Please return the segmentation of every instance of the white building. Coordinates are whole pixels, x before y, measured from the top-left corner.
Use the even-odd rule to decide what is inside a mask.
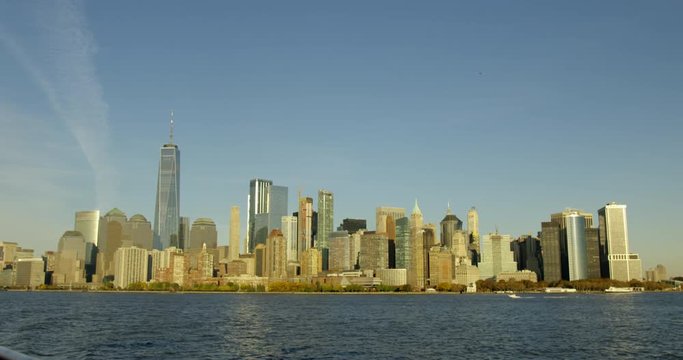
[[[402,286],[407,284],[407,269],[376,269],[376,276],[382,280],[382,284],[392,286]]]
[[[292,261],[296,262],[299,258],[298,249],[298,232],[297,217],[293,216],[282,216],[281,221],[281,227],[283,235],[286,240],[287,244],[287,257],[288,261]]]
[[[632,254],[629,250],[629,243],[628,228],[626,212],[626,205],[610,203],[598,210],[600,230],[599,228],[600,243],[606,243],[606,247],[610,278],[614,280],[629,281],[633,279],[642,280],[642,264],[638,254]]]
[[[115,287],[124,289],[133,283],[140,282],[146,282],[148,273],[148,254],[147,250],[133,246],[134,247],[124,247],[117,249],[114,255],[114,285]]]

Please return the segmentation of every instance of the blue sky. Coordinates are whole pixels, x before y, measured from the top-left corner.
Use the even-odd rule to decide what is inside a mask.
[[[374,227],[374,208],[380,205],[410,207],[417,197],[427,221],[439,223],[448,201],[461,219],[471,205],[480,209],[481,232],[536,233],[551,214],[570,206],[594,212],[610,200],[628,204],[632,251],[640,253],[646,268],[661,263],[677,274],[683,274],[677,222],[681,219],[683,136],[683,24],[679,19],[683,6],[679,1],[457,2],[349,1],[345,2],[293,1],[200,2],[161,1],[87,2],[56,1],[52,2],[3,2],[0,6],[0,138],[4,150],[0,156],[0,240],[15,241],[39,251],[55,248],[60,234],[72,227],[75,210],[119,208],[129,215],[140,213],[152,220],[159,148],[168,139],[168,112],[175,110],[175,139],[181,150],[181,213],[192,218],[211,217],[219,224],[219,244],[226,244],[230,205],[241,205],[244,226],[249,178],[263,177],[290,188],[290,210],[294,211],[296,192],[315,197],[320,187],[335,192],[335,224],[345,217],[366,218]]]

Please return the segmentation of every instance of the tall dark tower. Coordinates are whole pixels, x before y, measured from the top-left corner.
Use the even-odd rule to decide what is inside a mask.
[[[441,245],[451,249],[453,248],[453,236],[457,230],[462,230],[463,222],[455,215],[452,212],[449,204],[446,215],[440,223],[441,227]]]
[[[162,146],[159,165],[154,224],[154,248],[161,250],[172,246],[179,247],[179,222],[180,218],[179,205],[179,195],[180,153],[177,145],[173,143],[173,133],[174,125],[173,112],[171,112],[170,123],[170,130],[169,143]]]

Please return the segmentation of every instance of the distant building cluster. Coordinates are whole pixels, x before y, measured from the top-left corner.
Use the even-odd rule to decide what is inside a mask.
[[[497,231],[481,235],[479,231],[479,214],[474,207],[468,209],[465,223],[453,213],[449,205],[439,225],[425,222],[417,200],[410,214],[400,207],[377,207],[374,230],[368,229],[367,219],[343,219],[338,228],[334,229],[334,194],[326,189],[318,191],[316,208],[313,198],[299,195],[296,211],[289,213],[288,188],[264,179],[250,180],[247,202],[247,232],[243,242],[240,233],[240,207],[231,206],[227,246],[219,245],[215,222],[208,218],[191,219],[180,216],[180,150],[173,141],[171,128],[171,140],[161,148],[153,225],[143,215],[137,214],[130,217],[116,207],[103,215],[97,210],[76,212],[73,229],[66,230],[58,240],[57,251],[48,251],[41,257],[35,257],[32,250],[20,248],[16,243],[0,242],[0,286],[18,286],[35,287],[43,284],[65,287],[99,286],[105,284],[124,289],[135,283],[174,283],[184,287],[202,284],[239,284],[268,286],[271,282],[295,282],[327,284],[340,286],[359,285],[368,287],[380,285],[408,286],[417,291],[444,285],[461,284],[472,290],[477,280],[483,279],[556,282],[563,280],[606,278],[625,281],[643,278],[641,259],[629,247],[626,205],[611,203],[598,210],[598,225],[594,226],[593,214],[581,210],[569,209],[550,215],[550,221],[542,222],[537,236],[527,235],[515,238]],[[666,280],[666,269],[659,265],[645,273],[648,281]]]

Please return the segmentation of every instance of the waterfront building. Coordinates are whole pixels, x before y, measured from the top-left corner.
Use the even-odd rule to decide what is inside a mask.
[[[557,213],[551,214],[551,222],[558,223],[560,230],[560,246],[561,274],[563,280],[570,280],[570,267],[569,262],[570,254],[569,243],[570,239],[568,239],[567,234],[568,222],[571,221],[575,222],[574,217],[578,216],[584,218],[585,228],[591,228],[593,224],[593,216],[591,213],[580,210],[569,208]],[[578,240],[584,241],[580,238],[585,238],[585,231],[584,234],[575,234],[577,238],[572,240]],[[574,254],[574,258],[576,258],[576,254]]]
[[[376,233],[386,233],[388,239],[395,240],[396,238],[395,228],[396,220],[400,218],[405,217],[405,209],[397,207],[389,207],[384,206],[376,208]]]
[[[316,247],[322,252],[322,265],[323,271],[328,270],[329,256],[329,246],[328,242],[329,234],[333,231],[334,221],[334,198],[332,192],[325,190],[318,190],[318,215],[317,232]]]
[[[508,281],[512,280],[519,281],[524,281],[537,282],[538,278],[536,273],[532,271],[528,270],[519,270],[521,271],[506,272],[502,272],[497,275],[496,278],[497,281],[503,280],[504,281]]]
[[[183,250],[175,247],[170,247],[163,250],[154,249],[150,252],[151,258],[151,274],[149,274],[149,278],[154,281],[163,282],[172,282],[172,275],[175,270],[173,261],[175,254],[183,254]]]
[[[144,216],[140,214],[136,214],[131,217],[128,221],[128,229],[130,234],[130,238],[133,245],[150,251],[153,249],[153,233],[151,224]]]
[[[197,266],[199,277],[204,279],[213,277],[214,267],[214,256],[211,251],[207,247],[206,243],[204,243],[198,257],[198,268]]]
[[[209,218],[198,218],[193,223],[190,232],[190,244],[189,249],[201,249],[205,244],[208,249],[215,249],[217,246],[217,235],[216,226],[213,220]]]
[[[586,250],[588,265],[587,273],[589,279],[596,279],[601,278],[600,246],[599,241],[599,230],[596,228],[586,228],[585,234],[586,240]]]
[[[514,259],[517,263],[517,270],[529,270],[534,272],[539,280],[542,278],[542,264],[540,240],[537,238],[530,235],[519,236],[521,237],[511,243],[511,245],[514,255]]]
[[[467,216],[467,230],[469,237],[469,248],[470,254],[469,256],[472,262],[472,265],[477,265],[480,259],[479,251],[480,247],[479,218],[478,213],[475,207],[471,207],[468,211]]]
[[[646,281],[657,282],[663,281],[664,280],[668,280],[668,278],[667,271],[665,266],[661,264],[658,264],[655,268],[651,268],[646,271]]]
[[[555,222],[542,222],[541,240],[542,258],[543,280],[549,283],[556,282],[562,280],[562,267],[560,243],[560,225]]]
[[[351,219],[347,218],[342,220],[342,224],[338,227],[338,231],[346,231],[350,234],[355,233],[360,230],[367,230],[367,221],[364,219]]]
[[[338,231],[329,233],[329,272],[339,272],[353,269],[350,257],[350,238],[347,231]]]
[[[97,273],[101,279],[106,276],[110,276],[114,274],[113,261],[114,254],[116,250],[124,245],[124,242],[130,242],[130,237],[128,229],[128,223],[126,214],[118,208],[113,208],[102,217],[99,224],[98,244],[99,252],[103,256],[97,258]]]
[[[318,274],[322,272],[322,258],[321,254],[319,250],[315,248],[309,248],[302,252],[301,271],[301,276],[306,277],[311,277],[318,276]]]
[[[373,270],[389,268],[388,249],[388,238],[386,233],[366,232],[361,235],[359,262],[360,269],[365,270]]]
[[[146,282],[148,277],[148,254],[147,250],[132,246],[133,247],[122,247],[116,250],[114,254],[114,287],[123,289],[127,288],[130,284],[140,282]]]
[[[463,263],[456,265],[454,271],[454,283],[463,285],[467,286],[471,286],[472,284],[476,284],[476,281],[480,280],[480,275],[479,268],[471,263],[463,262]]]
[[[495,278],[502,272],[515,272],[518,266],[514,260],[514,256],[510,246],[511,240],[511,236],[497,233],[489,233],[482,238],[481,245],[481,261],[479,264],[480,275],[481,279]]]
[[[565,218],[567,248],[568,266],[569,281],[588,279],[588,266],[585,217],[577,213],[570,213]]]
[[[154,221],[154,248],[162,250],[168,247],[180,247],[179,234],[180,226],[179,222],[180,218],[180,193],[179,189],[180,177],[180,152],[178,146],[173,143],[173,113],[171,113],[169,143],[162,146],[160,152]]]
[[[410,265],[411,244],[410,219],[404,216],[400,218],[396,219],[395,230],[395,252],[396,256],[395,265],[396,269],[408,269]]]
[[[287,242],[287,255],[288,261],[296,262],[299,260],[298,239],[298,230],[297,217],[293,216],[281,216],[281,230],[283,235]]]
[[[58,285],[62,285],[81,284],[86,282],[85,273],[86,243],[81,233],[76,231],[66,231],[59,240],[58,245],[58,253],[54,271],[52,277],[53,284]]]
[[[377,269],[375,274],[377,278],[381,279],[383,285],[394,286],[402,286],[407,284],[407,270],[404,268],[400,269]]]
[[[44,264],[43,258],[25,258],[23,259],[18,259],[16,263],[16,275],[15,285],[23,287],[34,288],[43,284],[45,280]]]
[[[453,274],[454,256],[448,248],[440,246],[432,246],[429,252],[429,285],[433,287],[440,285],[438,284],[446,283],[450,284],[453,279]]]
[[[272,280],[287,280],[287,266],[288,262],[287,253],[287,242],[281,231],[277,229],[271,231],[266,244],[266,276]]]
[[[605,245],[609,277],[614,280],[629,281],[633,279],[642,280],[642,265],[638,254],[630,253],[629,245],[628,226],[626,212],[626,205],[615,203],[613,202],[598,210],[599,222],[599,231],[600,243]]]
[[[240,210],[239,206],[232,206],[231,209],[230,221],[229,238],[229,254],[228,258],[230,261],[239,259],[240,239]]]
[[[228,263],[227,268],[227,276],[235,276],[246,275],[248,274],[247,267],[247,263],[243,260],[233,260]]]
[[[303,256],[303,252],[313,247],[313,236],[312,232],[313,226],[313,199],[309,197],[299,197],[298,204],[299,202],[299,210],[297,214],[298,238],[298,251],[301,257]],[[300,263],[303,260],[299,259]]]
[[[16,242],[6,242],[0,241],[0,270],[4,269],[9,266],[10,266],[15,262],[15,258],[18,245]]]

